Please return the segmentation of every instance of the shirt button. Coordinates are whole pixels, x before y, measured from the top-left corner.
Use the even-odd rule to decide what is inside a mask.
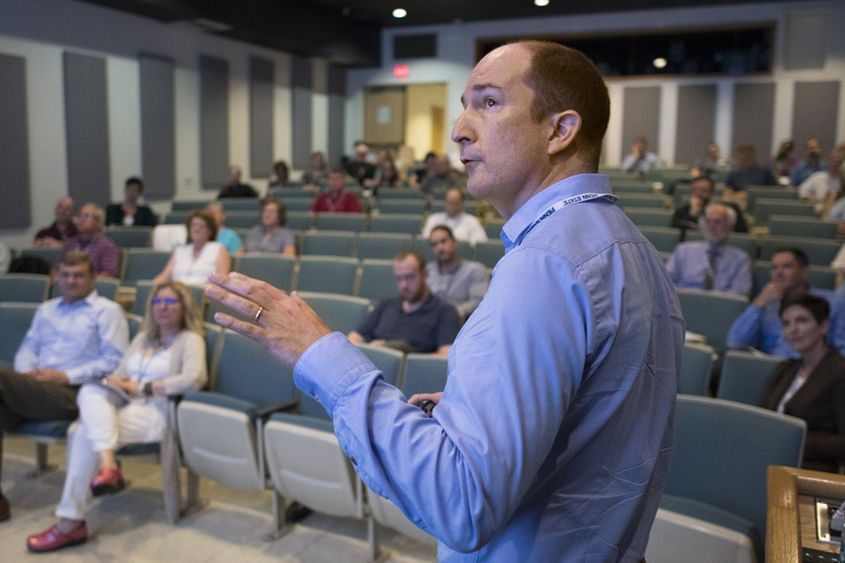
[[[354,457],[350,457],[351,463],[355,466],[357,466],[357,462],[355,458]]]

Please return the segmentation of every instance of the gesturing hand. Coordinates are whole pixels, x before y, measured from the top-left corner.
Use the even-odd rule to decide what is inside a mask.
[[[231,329],[261,344],[277,358],[293,368],[298,359],[314,342],[332,331],[295,291],[290,295],[266,283],[235,272],[225,276],[213,274],[209,277],[210,285],[204,290],[207,296],[241,313],[250,320],[244,321],[221,312],[215,313],[215,320],[223,326]]]

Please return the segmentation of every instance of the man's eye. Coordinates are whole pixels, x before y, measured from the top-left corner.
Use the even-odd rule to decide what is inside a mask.
[[[482,106],[486,108],[492,107],[492,106],[496,105],[496,101],[493,98],[489,97],[485,97],[482,102]]]

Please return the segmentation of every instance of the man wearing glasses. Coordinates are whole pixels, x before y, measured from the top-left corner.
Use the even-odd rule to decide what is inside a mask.
[[[83,206],[77,218],[78,235],[65,240],[57,264],[61,264],[64,257],[68,251],[75,250],[84,252],[91,258],[91,262],[95,276],[119,277],[119,249],[112,240],[102,234],[104,222],[104,210],[91,202]]]
[[[40,305],[15,357],[14,370],[0,369],[0,474],[2,474],[2,431],[13,429],[24,421],[74,420],[78,415],[76,395],[81,383],[108,375],[116,368],[128,346],[128,326],[122,310],[115,302],[99,296],[94,288],[95,278],[90,257],[83,252],[72,250],[66,253],[59,266],[58,278],[61,295]],[[9,503],[0,490],[0,523],[10,517]]]

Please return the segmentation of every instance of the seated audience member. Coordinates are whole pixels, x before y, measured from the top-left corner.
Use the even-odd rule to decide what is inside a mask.
[[[666,266],[672,280],[679,287],[731,292],[747,297],[751,288],[751,262],[747,253],[727,243],[736,221],[735,211],[726,205],[718,204],[711,204],[705,209],[704,241],[685,242],[678,244]]]
[[[464,212],[463,207],[464,200],[463,193],[458,189],[452,188],[445,193],[445,211],[430,214],[425,223],[422,232],[423,236],[428,237],[434,228],[439,225],[444,225],[449,227],[457,240],[464,240],[474,244],[478,242],[487,240],[486,232],[477,218]]]
[[[712,201],[715,189],[713,179],[708,176],[701,176],[691,180],[691,192],[690,203],[679,207],[675,210],[671,222],[671,227],[687,230],[699,230],[704,219],[704,211]],[[736,224],[732,232],[748,232],[747,223],[742,212],[736,204],[731,202],[722,202],[722,205],[726,205],[735,211],[736,217]]]
[[[302,175],[302,181],[306,190],[320,192],[323,187],[327,184],[329,170],[326,163],[324,153],[317,151],[310,154],[310,168]]]
[[[413,173],[413,168],[415,165],[414,150],[410,145],[404,144],[398,148],[396,158],[394,161],[395,168],[396,168],[400,179],[404,185],[408,185],[411,181],[411,176],[416,176]]]
[[[458,187],[458,179],[456,174],[452,168],[448,156],[444,154],[435,156],[432,165],[432,173],[426,175],[426,178],[420,183],[420,191],[427,196],[431,196],[434,192],[443,191]]]
[[[91,202],[83,206],[77,219],[77,225],[79,232],[77,236],[66,239],[63,244],[57,263],[61,263],[65,254],[70,251],[75,250],[83,251],[91,257],[95,275],[100,276],[119,277],[119,249],[111,239],[102,234],[104,219],[104,210]]]
[[[125,196],[122,203],[110,204],[106,210],[106,225],[127,226],[149,226],[153,227],[157,225],[158,221],[157,217],[148,206],[139,204],[139,200],[143,193],[143,183],[141,179],[137,177],[129,177],[125,183]]]
[[[422,183],[429,177],[435,175],[437,153],[433,151],[429,151],[424,157],[423,168],[416,170],[409,178],[409,185],[414,188],[419,188]]]
[[[281,198],[284,190],[291,187],[289,176],[289,169],[287,163],[284,161],[278,161],[274,163],[273,169],[276,176],[274,180],[269,183],[266,197],[272,199]]]
[[[68,238],[77,236],[79,232],[74,220],[76,209],[73,199],[69,197],[64,197],[58,200],[55,209],[55,220],[51,225],[38,231],[35,237],[34,244],[35,248],[61,248],[64,241]]]
[[[770,164],[770,168],[774,176],[778,179],[784,179],[782,183],[787,183],[792,171],[798,164],[797,158],[793,155],[794,145],[791,139],[786,139],[780,145],[778,151],[772,158]]]
[[[637,137],[632,146],[632,152],[625,156],[622,162],[621,167],[624,172],[645,174],[659,164],[659,157],[654,153],[647,151],[647,141],[645,137]]]
[[[24,421],[73,420],[78,416],[76,397],[79,386],[86,381],[98,379],[112,372],[118,365],[128,345],[128,327],[123,310],[114,302],[98,295],[94,287],[96,279],[90,257],[80,251],[68,251],[59,266],[57,279],[61,296],[47,301],[40,305],[14,359],[14,371],[0,368],[0,466],[2,466],[2,431],[11,430]],[[9,503],[0,490],[0,522],[10,517]]]
[[[286,256],[295,256],[295,240],[292,232],[284,227],[286,220],[286,206],[281,200],[269,200],[265,199],[262,204],[260,215],[260,224],[252,228],[245,237],[245,252],[256,252],[280,253]]]
[[[357,181],[360,186],[364,186],[367,180],[371,180],[375,177],[376,169],[375,165],[368,160],[369,152],[368,146],[361,142],[355,144],[355,157],[346,164],[345,168],[347,174]]]
[[[376,179],[372,182],[371,186],[374,190],[376,196],[380,187],[401,187],[403,184],[395,164],[391,157],[386,158],[380,163]]]
[[[817,138],[809,138],[806,145],[807,155],[806,160],[795,168],[790,175],[790,185],[794,187],[798,187],[808,178],[814,173],[825,170],[826,165],[824,160],[821,158],[822,154],[822,148]]]
[[[816,211],[823,216],[828,215],[830,210],[836,202],[842,183],[842,165],[845,158],[845,145],[841,145],[832,151],[827,162],[826,170],[814,173],[798,187],[799,196],[803,199],[816,203]]]
[[[311,208],[311,212],[342,212],[359,213],[361,210],[360,203],[357,195],[345,189],[345,180],[344,173],[340,170],[335,169],[330,172],[328,180],[328,191],[317,196],[314,201]]]
[[[212,272],[226,276],[230,270],[230,255],[222,244],[215,242],[217,227],[213,217],[207,210],[193,210],[188,215],[186,222],[188,233],[188,240],[185,244],[176,248],[164,269],[153,281],[157,284],[162,284],[169,281],[177,281],[190,285],[204,285]]]
[[[768,354],[791,358],[798,357],[798,353],[793,349],[784,337],[779,313],[781,301],[809,294],[831,301],[833,295],[832,291],[814,288],[808,285],[808,260],[806,254],[798,248],[784,248],[776,251],[771,260],[771,281],[764,287],[747,308],[734,322],[728,331],[727,342],[728,347],[754,348]],[[835,326],[840,312],[836,312],[831,324]],[[828,337],[833,339],[832,330]]]
[[[258,194],[252,186],[241,182],[242,170],[240,166],[232,165],[230,168],[230,173],[229,184],[223,188],[218,194],[217,199],[228,198],[257,198]]]
[[[737,159],[738,167],[730,172],[725,182],[727,196],[729,191],[736,192],[745,192],[748,185],[777,185],[777,181],[769,168],[759,165],[756,160],[756,149],[751,145],[744,145],[737,148]]]
[[[83,384],[77,398],[80,418],[70,431],[66,477],[61,500],[56,510],[59,521],[44,532],[27,537],[27,548],[34,552],[46,552],[85,542],[87,538],[87,527],[84,519],[89,487],[94,496],[116,493],[125,487],[125,481],[115,459],[115,452],[120,446],[131,443],[152,443],[161,441],[167,421],[167,396],[202,387],[206,383],[205,346],[199,309],[194,302],[187,287],[177,282],[166,282],[155,287],[148,298],[143,324],[116,370],[100,382]]]
[[[351,342],[390,346],[406,352],[431,353],[446,356],[458,332],[460,322],[455,308],[433,294],[426,284],[426,258],[417,251],[402,251],[394,258],[393,265],[399,296],[381,301],[366,318],[359,328],[348,335]]]
[[[776,366],[764,389],[759,406],[806,420],[807,432],[801,468],[835,473],[845,460],[845,358],[825,341],[829,326],[829,303],[824,299],[810,295],[784,300],[780,308],[784,337],[798,357],[785,360]]]
[[[222,204],[218,202],[211,202],[206,206],[206,210],[211,213],[217,226],[216,241],[224,246],[231,256],[242,252],[242,241],[239,235],[235,231],[224,226],[226,215]]]
[[[718,168],[725,166],[725,161],[720,156],[720,148],[713,140],[707,144],[706,151],[706,155],[697,159],[690,171],[690,175],[694,178],[706,176],[711,178]]]
[[[429,241],[437,262],[427,264],[427,284],[432,293],[453,306],[464,320],[474,311],[486,293],[490,282],[490,277],[485,266],[481,263],[462,259],[459,254],[457,241],[451,229],[444,225],[438,225],[430,232]]]

